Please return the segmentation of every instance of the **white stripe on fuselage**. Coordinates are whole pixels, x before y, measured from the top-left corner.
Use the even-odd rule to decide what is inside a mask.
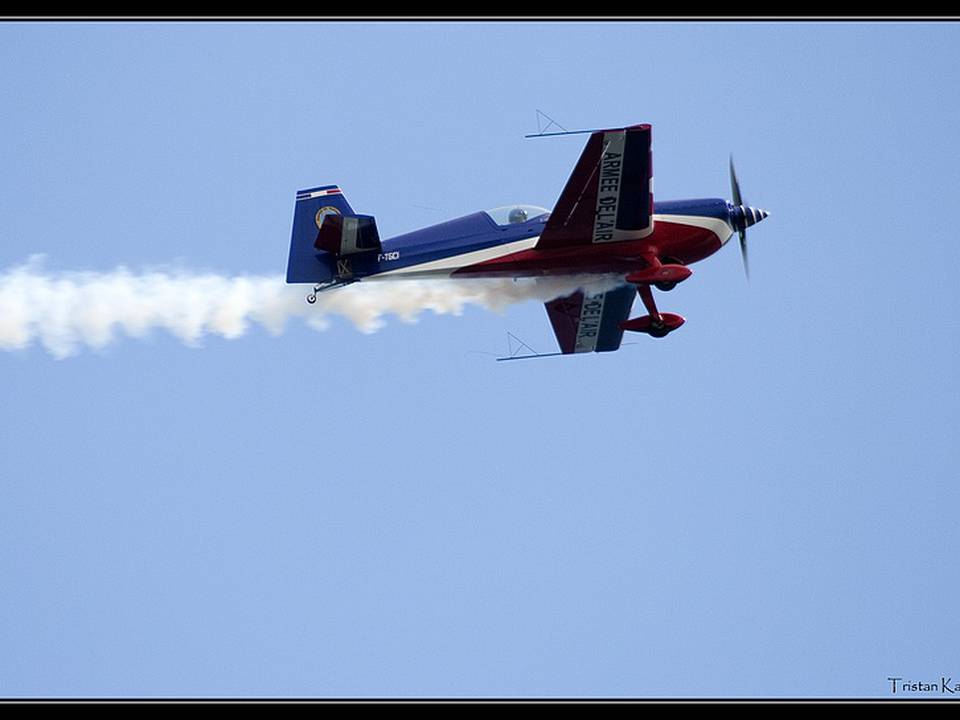
[[[523,239],[475,251],[452,255],[448,257],[383,272],[369,276],[364,280],[406,278],[418,276],[447,276],[462,268],[508,255],[517,252],[534,248],[539,239],[539,235],[529,238]],[[654,216],[654,228],[656,222],[674,223],[698,227],[710,230],[719,238],[721,244],[725,244],[733,232],[732,228],[723,220],[711,217],[667,214]]]
[[[479,250],[451,256],[432,261],[387,271],[373,275],[369,279],[381,277],[390,277],[424,275],[448,275],[460,268],[504,256],[513,253],[533,248],[539,239],[539,235],[529,238],[515,241]]]

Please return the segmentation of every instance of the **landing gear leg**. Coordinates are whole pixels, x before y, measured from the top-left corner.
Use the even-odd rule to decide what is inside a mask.
[[[622,322],[619,326],[624,330],[648,333],[651,337],[662,338],[682,325],[685,321],[683,317],[672,313],[660,313],[657,309],[650,284],[640,283],[636,285],[638,293],[649,315]]]
[[[638,293],[651,319],[651,329],[657,327],[663,327],[663,320],[656,306],[652,291],[649,285],[645,284],[637,285]]]
[[[305,296],[306,302],[310,304],[316,303],[318,293],[336,288],[344,287],[360,279],[352,277],[346,279],[341,276],[337,276],[329,282],[314,285],[312,292]]]

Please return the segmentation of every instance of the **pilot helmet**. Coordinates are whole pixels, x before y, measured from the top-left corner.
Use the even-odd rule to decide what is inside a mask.
[[[521,207],[515,207],[508,213],[508,221],[512,224],[525,222],[527,219],[527,212]]]

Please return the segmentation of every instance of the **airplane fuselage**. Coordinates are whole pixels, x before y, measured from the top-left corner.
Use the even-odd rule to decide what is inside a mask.
[[[354,280],[380,280],[437,277],[526,277],[552,275],[626,273],[643,266],[642,257],[653,254],[662,259],[686,265],[704,259],[721,248],[734,232],[731,205],[722,198],[661,201],[654,204],[654,227],[652,233],[640,240],[574,246],[566,248],[535,249],[550,213],[521,222],[499,226],[487,212],[478,212],[385,240],[380,252],[353,255],[346,267],[333,256],[319,258],[331,281],[347,274]]]

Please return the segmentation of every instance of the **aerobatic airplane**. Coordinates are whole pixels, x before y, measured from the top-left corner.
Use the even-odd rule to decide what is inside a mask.
[[[564,275],[620,275],[623,285],[602,293],[586,294],[583,290],[544,303],[562,354],[618,350],[625,329],[663,338],[686,322],[681,315],[658,311],[651,288],[668,291],[692,275],[688,266],[717,252],[737,231],[746,271],[746,229],[766,218],[768,212],[743,204],[731,157],[730,170],[733,201],[716,198],[653,202],[651,128],[650,124],[593,131],[553,210],[527,205],[507,206],[471,214],[381,241],[373,217],[355,213],[339,187],[331,184],[297,192],[286,282],[314,284],[306,301],[315,302],[317,293],[361,280],[437,277],[534,277]],[[628,319],[637,293],[649,314]]]

